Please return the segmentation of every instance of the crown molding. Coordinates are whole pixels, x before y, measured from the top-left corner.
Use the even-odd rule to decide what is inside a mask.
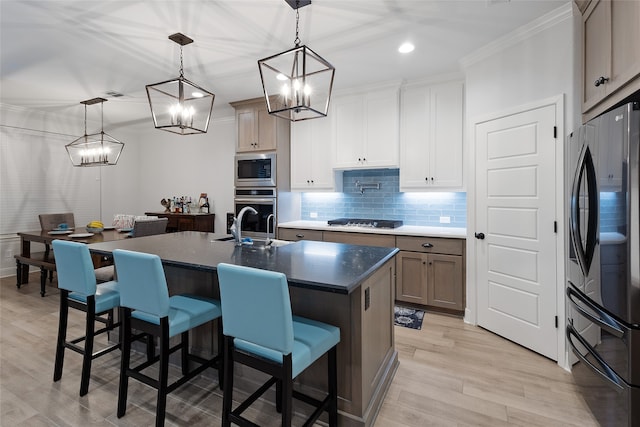
[[[477,50],[473,53],[463,58],[459,61],[460,66],[463,70],[487,58],[497,54],[523,41],[560,23],[573,17],[573,6],[572,2],[567,2],[566,4],[538,18],[508,34],[492,42]]]

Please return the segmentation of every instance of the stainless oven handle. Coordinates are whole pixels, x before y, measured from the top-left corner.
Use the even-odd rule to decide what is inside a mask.
[[[602,311],[599,307],[579,293],[574,289],[575,285],[570,281],[566,291],[567,295],[572,306],[584,316],[600,327],[618,338],[624,338],[625,333],[622,329],[618,327],[618,323],[610,316]],[[574,299],[575,297],[582,303],[598,314],[600,318],[597,317],[580,306]]]
[[[571,324],[567,324],[566,336],[568,341],[573,350],[573,352],[581,361],[585,363],[605,380],[614,387],[616,391],[621,392],[626,388],[624,382],[602,359],[593,348],[577,331]],[[584,356],[581,353],[576,347],[571,336],[575,336],[581,344],[596,360],[602,369],[600,369],[596,366]]]
[[[237,203],[261,203],[270,204],[275,202],[275,198],[236,198],[233,200]]]

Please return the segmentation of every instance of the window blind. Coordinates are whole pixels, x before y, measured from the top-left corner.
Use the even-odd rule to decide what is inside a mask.
[[[44,213],[73,212],[76,226],[82,226],[92,220],[100,217],[101,187],[101,167],[91,167],[87,168],[73,167],[64,146],[74,140],[73,136],[7,126],[0,126],[0,234],[11,234],[21,231],[40,230],[38,215]]]

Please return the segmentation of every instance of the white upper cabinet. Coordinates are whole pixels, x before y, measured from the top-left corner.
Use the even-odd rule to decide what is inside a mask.
[[[337,96],[332,100],[333,106],[332,112],[334,125],[333,151],[334,157],[333,167],[337,169],[394,168],[399,167],[399,110],[398,87],[373,90],[366,93],[341,96]]]
[[[308,192],[315,191],[342,191],[341,184],[336,182],[332,162],[332,121],[330,117],[308,120],[291,123],[291,190]],[[335,187],[339,184],[340,188]]]
[[[403,88],[401,95],[400,154],[400,191],[427,191],[432,189],[463,190],[463,82],[451,82],[436,85],[410,86]]]

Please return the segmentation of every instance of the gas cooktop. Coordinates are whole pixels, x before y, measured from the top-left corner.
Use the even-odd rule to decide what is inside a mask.
[[[395,228],[399,227],[403,225],[403,220],[390,220],[368,219],[346,218],[337,218],[339,219],[329,220],[327,225],[335,225],[350,226],[359,227],[382,228]]]

